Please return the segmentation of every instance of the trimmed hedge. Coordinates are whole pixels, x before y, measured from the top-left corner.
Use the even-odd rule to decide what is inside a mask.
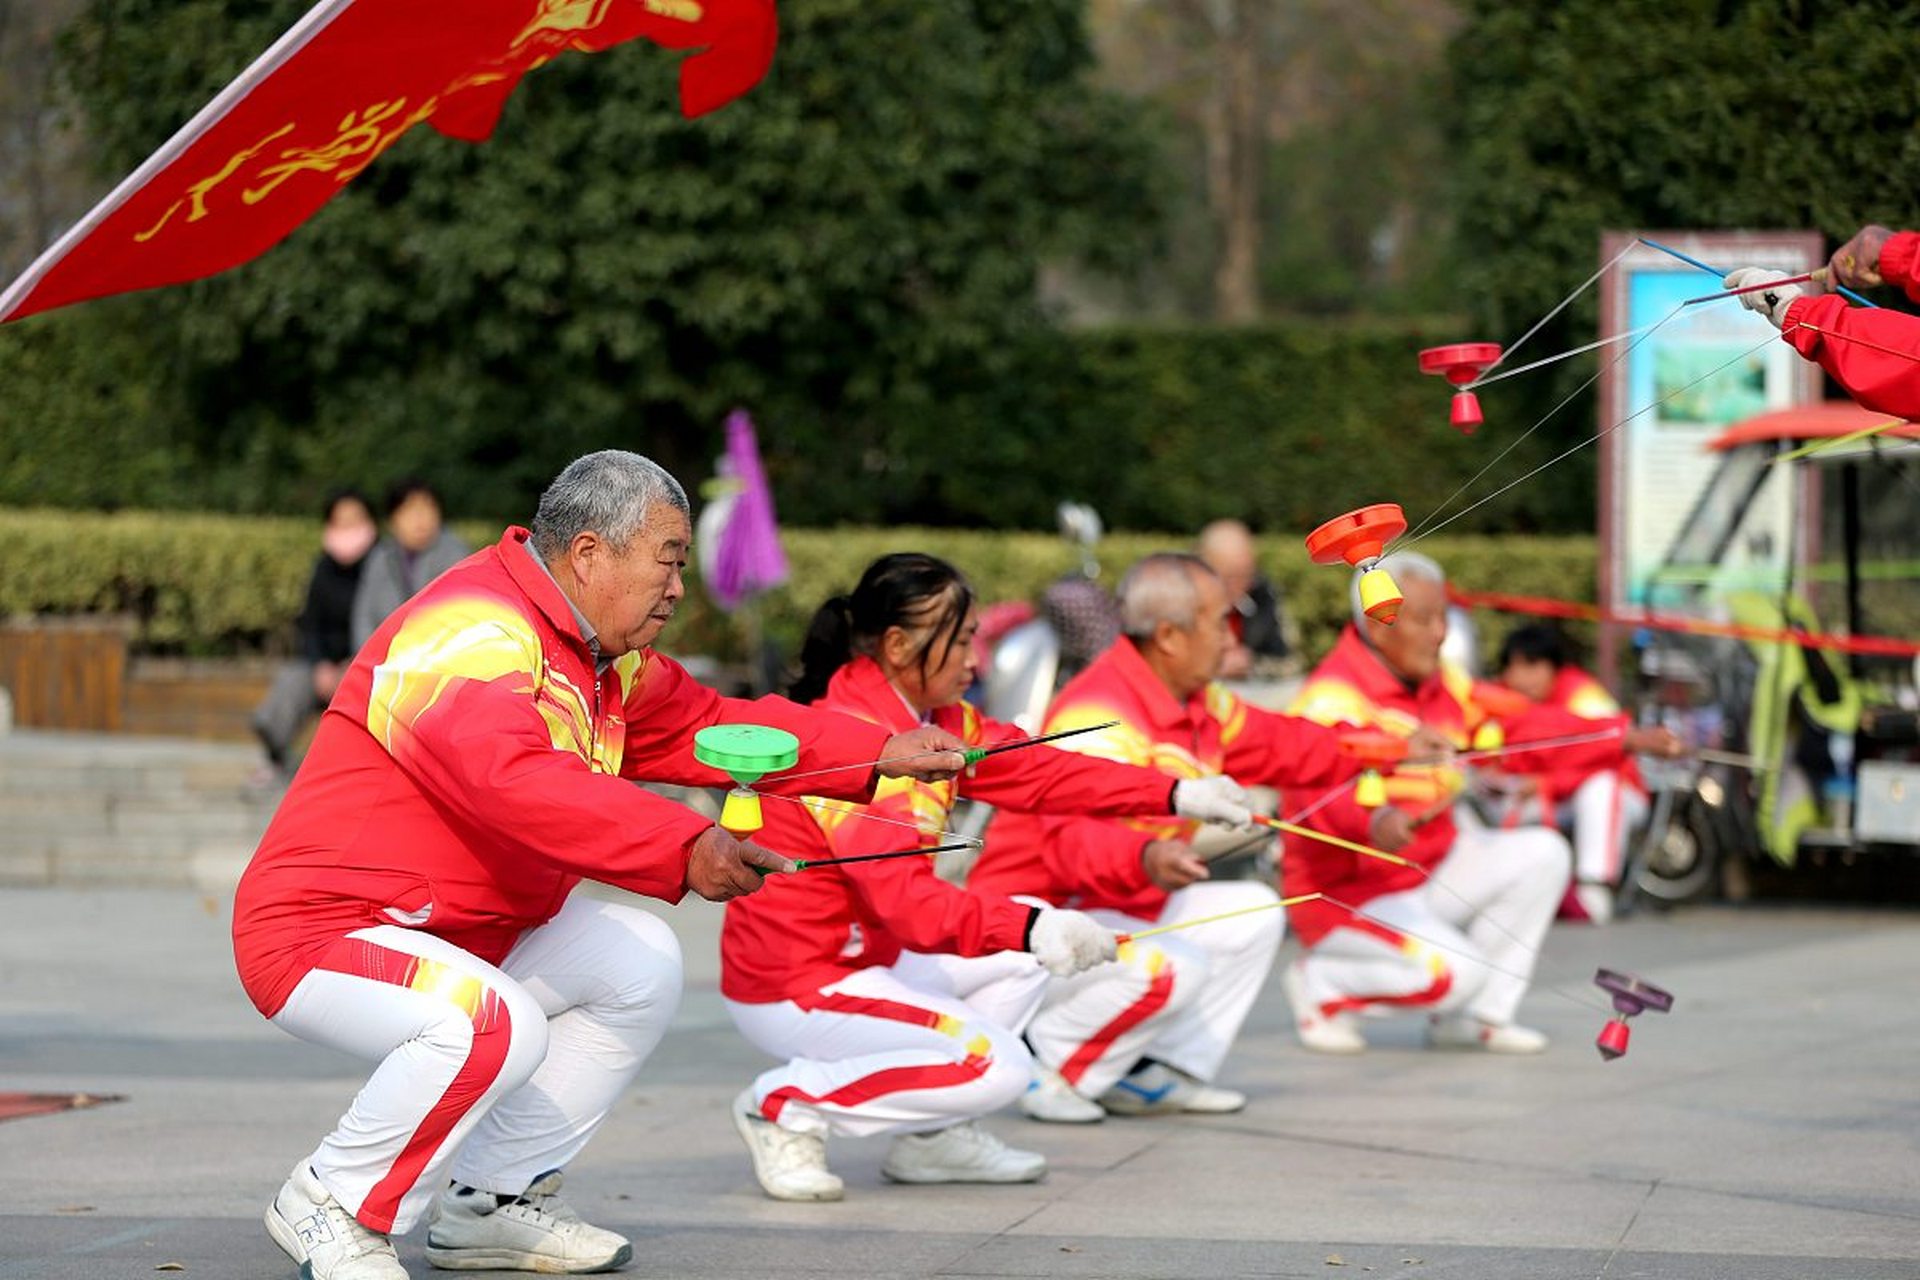
[[[138,512],[103,514],[0,508],[0,616],[119,614],[135,621],[135,647],[145,651],[209,655],[277,651],[287,646],[318,544],[313,522],[284,518]],[[791,654],[813,610],[825,596],[851,588],[868,562],[889,551],[923,550],[949,559],[967,572],[984,600],[1030,599],[1077,564],[1077,552],[1053,535],[904,527],[788,530],[783,536],[794,580],[757,604],[764,633]],[[1594,546],[1590,537],[1440,537],[1421,543],[1462,585],[1590,600],[1594,590]],[[1298,538],[1267,538],[1260,543],[1264,568],[1283,591],[1309,655],[1329,647],[1346,614],[1346,574],[1310,565]],[[742,651],[741,629],[712,606],[696,583],[666,636],[667,651],[735,657]],[[1108,583],[1140,554],[1185,545],[1177,535],[1114,534],[1099,548]],[[462,522],[458,531],[477,546],[496,540],[501,526]]]

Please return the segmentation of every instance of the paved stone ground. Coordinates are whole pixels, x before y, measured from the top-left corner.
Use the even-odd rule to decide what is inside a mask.
[[[634,1276],[1039,1277],[1675,1277],[1685,1280],[1920,1276],[1920,1110],[1913,1081],[1920,1007],[1911,997],[1920,943],[1910,912],[1808,906],[1703,909],[1596,930],[1556,929],[1545,956],[1550,976],[1581,1002],[1596,963],[1643,972],[1677,992],[1675,1015],[1639,1019],[1628,1059],[1604,1065],[1590,1047],[1602,1015],[1576,1000],[1536,988],[1524,1016],[1557,1036],[1552,1052],[1531,1061],[1426,1053],[1409,1025],[1375,1025],[1375,1051],[1354,1060],[1316,1058],[1294,1044],[1277,983],[1263,996],[1228,1075],[1254,1098],[1242,1116],[1044,1127],[1007,1114],[989,1122],[1003,1135],[1048,1152],[1053,1171],[1042,1185],[1011,1188],[898,1188],[881,1183],[882,1141],[836,1143],[833,1159],[850,1186],[843,1205],[783,1206],[760,1196],[723,1108],[763,1060],[731,1030],[715,990],[717,909],[697,902],[668,912],[689,953],[689,989],[678,1027],[570,1177],[569,1194],[589,1216],[635,1237]],[[332,1121],[363,1075],[360,1065],[290,1040],[254,1015],[230,974],[225,901],[184,890],[48,889],[0,890],[0,1090],[124,1093],[122,1103],[0,1123],[0,1280],[81,1280],[178,1274],[197,1280],[291,1277],[295,1272],[262,1233],[258,1215],[290,1165]],[[415,1238],[400,1247],[415,1275],[430,1275]]]

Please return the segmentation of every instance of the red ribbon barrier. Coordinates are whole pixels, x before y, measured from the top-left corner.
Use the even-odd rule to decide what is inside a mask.
[[[1499,611],[1579,620],[1619,626],[1644,627],[1681,633],[1790,644],[1808,648],[1872,656],[1901,658],[1920,656],[1920,642],[1881,636],[1854,636],[1792,628],[1773,628],[1711,621],[1643,610],[1631,611],[1610,610],[1598,605],[1496,592],[1469,592],[1449,585],[1448,596],[1456,604]]]

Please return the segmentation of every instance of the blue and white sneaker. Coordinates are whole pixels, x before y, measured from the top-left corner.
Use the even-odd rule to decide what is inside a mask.
[[[1226,1114],[1241,1111],[1249,1100],[1240,1092],[1211,1085],[1161,1063],[1153,1062],[1143,1065],[1118,1082],[1098,1100],[1100,1104],[1109,1113],[1134,1116],[1183,1113]]]

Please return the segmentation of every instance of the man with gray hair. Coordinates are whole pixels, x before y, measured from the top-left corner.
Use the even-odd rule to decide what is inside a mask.
[[[691,532],[686,494],[667,472],[636,454],[607,450],[575,460],[542,496],[532,531],[510,527],[496,545],[457,564],[386,620],[356,656],[236,893],[233,936],[241,982],[261,1013],[295,1036],[380,1063],[335,1130],[299,1162],[265,1215],[268,1232],[310,1280],[405,1280],[390,1240],[432,1209],[426,1252],[435,1267],[568,1273],[611,1269],[632,1257],[628,1240],[583,1222],[558,1196],[562,1169],[581,1151],[660,1039],[680,1000],[681,958],[671,929],[645,910],[569,893],[585,877],[672,902],[690,890],[716,902],[756,890],[764,873],[793,870],[790,861],[729,835],[706,818],[632,784],[641,780],[724,787],[727,777],[692,760],[693,732],[722,721],[776,725],[800,738],[798,769],[826,771],[790,787],[865,803],[878,779],[872,761],[899,758],[888,775],[943,779],[962,767],[958,738],[933,728],[900,733],[775,698],[749,702],[720,698],[651,646],[680,600]]]
[[[1398,768],[1385,781],[1385,804],[1363,807],[1357,789],[1333,797],[1304,820],[1305,825],[1347,842],[1363,842],[1405,860],[1391,863],[1312,838],[1287,836],[1281,875],[1288,896],[1323,894],[1324,898],[1290,907],[1290,921],[1306,952],[1283,977],[1302,1043],[1314,1052],[1357,1053],[1368,1047],[1355,1016],[1417,1010],[1430,1014],[1429,1044],[1504,1053],[1538,1053],[1547,1037],[1514,1021],[1545,933],[1568,882],[1571,854],[1565,838],[1546,828],[1488,831],[1455,807],[1463,778],[1449,762]],[[1300,692],[1293,710],[1323,724],[1364,726],[1404,737],[1425,729],[1464,749],[1482,717],[1471,701],[1468,677],[1440,661],[1447,630],[1445,576],[1437,562],[1405,551],[1381,560],[1406,597],[1392,625],[1367,618],[1354,585],[1351,622]]]
[[[1021,1103],[1030,1118],[1062,1122],[1094,1122],[1107,1113],[1226,1112],[1245,1106],[1245,1095],[1212,1084],[1272,965],[1284,925],[1274,890],[1262,882],[1213,880],[1191,845],[1199,824],[1175,819],[1108,819],[1001,812],[967,884],[978,891],[1025,895],[1089,911],[1106,926],[1128,932],[1237,911],[1248,913],[1179,935],[1142,939],[1118,962],[1049,983],[1048,995],[1026,1034],[1045,1071]],[[1064,748],[1159,770],[1177,779],[1227,774],[1244,783],[1283,787],[1325,786],[1351,776],[1355,767],[1340,756],[1335,731],[1246,705],[1215,681],[1231,639],[1229,592],[1218,575],[1196,556],[1157,553],[1132,566],[1117,588],[1122,636],[1059,693],[1048,710],[1045,732],[1107,726],[1060,742]]]

